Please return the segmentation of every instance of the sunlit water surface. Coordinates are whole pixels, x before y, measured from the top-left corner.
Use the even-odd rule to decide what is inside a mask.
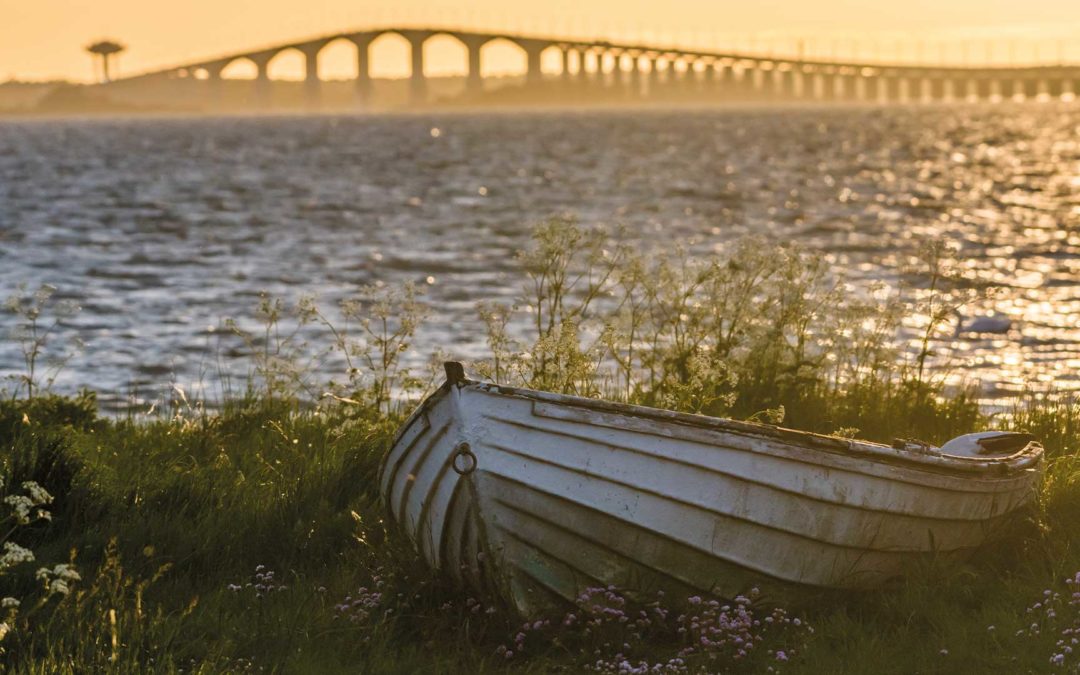
[[[329,118],[0,122],[0,294],[7,296],[20,284],[50,283],[83,308],[56,335],[58,347],[77,334],[86,344],[59,375],[58,388],[94,387],[113,405],[128,401],[148,406],[174,383],[220,398],[222,374],[245,375],[249,363],[242,341],[222,329],[223,319],[236,318],[249,329],[260,290],[293,299],[313,293],[329,306],[368,282],[414,280],[434,311],[416,341],[418,359],[438,349],[466,358],[483,354],[483,335],[473,307],[481,299],[512,300],[522,286],[513,258],[536,222],[556,214],[574,213],[583,224],[622,224],[648,245],[688,239],[699,256],[728,240],[752,232],[822,250],[859,280],[892,280],[904,257],[927,237],[959,242],[970,275],[999,288],[993,299],[966,310],[970,317],[997,311],[1014,321],[1007,334],[963,337],[947,345],[954,379],[980,383],[989,402],[1030,388],[1061,391],[1080,385],[1080,107],[1029,104],[1016,106],[883,109],[852,108]],[[22,370],[19,344],[0,341],[0,376]],[[6,333],[16,319],[0,315],[0,332]],[[340,365],[329,360],[321,379],[329,379]]]

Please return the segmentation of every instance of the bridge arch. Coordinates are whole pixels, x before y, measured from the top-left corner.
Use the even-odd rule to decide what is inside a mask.
[[[581,52],[581,66],[579,73],[587,75],[596,75],[601,72],[602,60],[602,52],[593,48],[589,48]]]
[[[266,63],[266,70],[268,79],[286,81],[301,81],[305,79],[306,73],[306,55],[296,46],[290,45],[277,50],[270,55]]]
[[[395,30],[387,30],[378,33],[373,36],[369,44],[368,49],[371,77],[383,79],[403,79],[411,76],[412,44],[402,32]]]
[[[496,37],[483,45],[480,49],[481,58],[480,69],[482,78],[513,78],[520,77],[524,78],[528,70],[528,54],[526,49],[521,43],[507,37]]]
[[[469,44],[458,34],[447,31],[439,31],[428,35],[423,42],[425,76],[432,77],[463,77],[469,74]]]
[[[219,72],[219,78],[229,80],[254,80],[258,78],[259,74],[259,67],[257,62],[250,56],[239,56],[229,60],[223,64]]]
[[[341,80],[354,80],[358,75],[357,46],[352,40],[344,36],[339,36],[331,39],[319,46],[316,53],[318,78],[322,81]]]
[[[605,75],[609,75],[617,71],[619,64],[618,56],[613,52],[609,50],[603,50],[598,53],[598,68],[599,72]]]
[[[553,44],[541,50],[540,59],[541,72],[546,75],[553,75],[562,74],[563,68],[562,54],[563,54],[562,48],[558,44]]]

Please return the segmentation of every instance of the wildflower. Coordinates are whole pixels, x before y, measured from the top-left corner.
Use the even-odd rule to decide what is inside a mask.
[[[35,577],[44,583],[48,595],[58,594],[66,597],[70,592],[70,587],[71,583],[81,580],[81,577],[71,564],[58,564],[51,570],[46,567],[42,567],[36,572]]]
[[[781,650],[777,650],[775,654],[776,661],[787,661],[788,657],[785,651]]]
[[[10,541],[4,543],[4,552],[0,559],[0,571],[10,568],[25,562],[31,562],[35,559],[32,551]]]
[[[4,597],[0,602],[0,608],[11,609],[18,608],[21,604],[19,600],[13,597]]]
[[[34,505],[41,505],[48,504],[53,502],[54,497],[37,483],[33,481],[27,481],[22,483],[22,488],[28,492]]]
[[[10,495],[4,498],[4,502],[12,508],[13,514],[18,524],[25,525],[30,523],[30,515],[31,511],[35,505],[31,498],[21,495]]]
[[[938,653],[942,656],[947,656],[949,653],[948,649],[943,648]]]

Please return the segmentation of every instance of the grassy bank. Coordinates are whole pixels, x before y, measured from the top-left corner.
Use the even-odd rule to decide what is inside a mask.
[[[530,632],[524,649],[508,659],[499,648],[514,647],[519,627],[511,616],[448,588],[426,572],[410,549],[385,529],[373,477],[392,425],[255,400],[233,404],[218,415],[139,422],[98,419],[68,402],[44,400],[2,406],[7,492],[32,479],[55,496],[51,520],[22,528],[15,537],[45,565],[72,560],[82,577],[68,596],[54,595],[39,608],[31,607],[41,594],[32,563],[16,567],[2,578],[5,595],[23,598],[25,610],[4,642],[3,661],[15,672],[279,672],[471,672],[505,669],[544,672],[561,665],[571,672],[625,650],[600,631],[588,635],[577,625]],[[766,637],[770,648],[796,652],[783,664],[765,652],[746,660],[703,661],[710,669],[755,672],[780,665],[785,672],[1047,672],[1063,624],[1077,619],[1077,608],[1059,607],[1057,620],[1025,611],[1050,590],[1066,593],[1062,580],[1080,568],[1080,462],[1055,440],[1049,447],[1052,460],[1037,512],[1004,541],[961,567],[928,566],[894,589],[865,595],[828,596],[790,611],[814,628],[813,634],[790,627]],[[656,630],[625,651],[664,664],[681,650],[680,635]],[[1045,438],[1066,437],[1080,414],[1075,407],[1029,409]]]
[[[248,395],[212,408],[178,394],[169,406],[120,418],[98,416],[92,393],[75,398],[43,395],[34,370],[48,352],[48,292],[7,303],[20,317],[28,371],[0,406],[0,486],[5,552],[31,551],[35,560],[0,560],[0,594],[5,600],[0,660],[12,673],[119,672],[600,672],[1075,672],[1080,659],[1069,651],[1080,613],[1080,580],[1067,584],[1080,568],[1080,405],[1031,396],[1007,416],[990,419],[968,390],[946,389],[930,364],[953,309],[971,294],[941,248],[927,250],[902,277],[906,293],[854,292],[818,258],[796,250],[744,241],[719,258],[685,266],[678,255],[646,258],[562,222],[539,227],[534,246],[520,258],[526,290],[517,308],[481,304],[478,317],[487,324],[491,358],[469,365],[473,372],[499,381],[881,440],[908,436],[934,442],[987,426],[1026,429],[1045,441],[1049,462],[1037,506],[1002,539],[964,564],[928,563],[896,586],[868,594],[826,594],[783,609],[746,599],[662,598],[639,608],[612,589],[597,589],[566,613],[526,626],[488,599],[457,591],[426,571],[411,548],[386,526],[374,476],[396,426],[430,381],[407,370],[401,360],[426,309],[413,289],[365,289],[331,321],[311,300],[289,307],[268,297],[254,313],[264,329],[239,333],[250,346],[252,379]],[[309,363],[330,353],[345,366],[338,383],[311,383]],[[330,344],[314,351],[299,337],[321,327]],[[704,625],[719,629],[720,641],[702,644]]]

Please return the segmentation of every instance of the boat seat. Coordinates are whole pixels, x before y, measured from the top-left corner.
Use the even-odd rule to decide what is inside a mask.
[[[949,441],[939,448],[939,452],[943,455],[962,457],[1008,456],[1021,451],[1035,439],[1031,434],[1022,432],[996,431],[987,431],[962,435]]]

